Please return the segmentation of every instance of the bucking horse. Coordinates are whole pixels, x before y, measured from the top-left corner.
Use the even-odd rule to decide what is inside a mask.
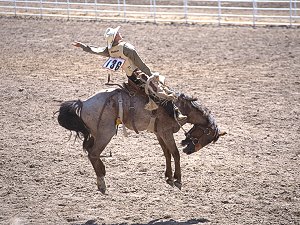
[[[145,105],[149,102],[149,97],[142,92],[127,85],[125,87],[109,88],[98,93],[83,101],[79,100],[67,101],[62,103],[59,110],[58,121],[60,125],[68,130],[76,132],[76,135],[82,137],[83,141],[83,149],[88,153],[88,157],[95,171],[97,178],[97,184],[99,191],[104,194],[106,191],[105,177],[106,171],[100,155],[116,133],[117,125],[121,123],[128,129],[133,130],[137,133],[147,130],[155,134],[160,145],[164,153],[166,164],[165,176],[167,184],[174,185],[180,189],[182,185],[181,178],[180,156],[173,134],[179,131],[182,126],[187,123],[192,124],[192,128],[185,133],[185,138],[181,144],[186,147],[183,150],[187,155],[195,152],[212,142],[216,142],[220,136],[226,133],[220,131],[212,114],[206,107],[196,101],[198,100],[179,92],[177,99],[173,103],[187,118],[183,123],[178,121],[162,104],[156,110],[146,110]],[[172,156],[175,164],[175,169],[173,174],[171,162]]]

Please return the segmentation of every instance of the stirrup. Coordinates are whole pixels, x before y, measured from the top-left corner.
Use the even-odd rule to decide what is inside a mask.
[[[176,118],[178,122],[181,122],[186,120],[187,118],[187,116],[183,115],[180,113],[178,113],[178,116]]]

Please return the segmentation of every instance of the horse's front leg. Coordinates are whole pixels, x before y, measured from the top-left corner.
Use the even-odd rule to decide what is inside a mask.
[[[171,155],[166,145],[161,137],[157,136],[157,138],[161,147],[163,150],[166,161],[166,169],[165,173],[166,181],[169,185],[173,186],[174,185],[174,181],[172,175],[171,159]]]
[[[182,185],[181,180],[181,174],[180,159],[180,155],[175,143],[174,141],[175,147],[176,148],[172,151],[172,155],[174,159],[175,167],[174,177],[175,181],[174,183],[177,188],[181,189]]]
[[[175,183],[174,181],[175,186],[181,189],[182,184],[181,183],[181,174],[180,159],[180,155],[177,147],[175,142],[173,134],[171,132],[163,135],[161,137],[171,155],[172,155],[174,159],[175,167],[174,175]]]

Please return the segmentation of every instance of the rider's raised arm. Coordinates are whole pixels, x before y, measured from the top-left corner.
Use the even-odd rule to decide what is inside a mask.
[[[107,57],[109,57],[109,55],[108,48],[106,47],[99,47],[91,46],[84,44],[80,42],[75,42],[72,44],[76,47],[79,47],[83,49],[85,51],[90,53],[99,55]]]
[[[86,47],[85,45],[82,49],[87,52],[94,54],[100,55],[102,56],[109,57],[109,55],[108,48],[106,47],[98,47],[86,45]]]
[[[127,43],[124,46],[123,51],[124,55],[131,59],[136,66],[143,72],[149,76],[153,75],[152,74],[150,69],[142,60],[136,51],[133,46]]]

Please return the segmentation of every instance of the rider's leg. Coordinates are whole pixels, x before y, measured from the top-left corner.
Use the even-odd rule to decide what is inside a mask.
[[[146,94],[152,95],[152,94],[163,102],[167,102],[166,106],[164,106],[166,104],[162,104],[166,110],[171,117],[175,117],[180,123],[188,118],[180,113],[180,110],[171,102],[177,99],[177,97],[174,91],[170,90],[167,86],[160,82],[159,75],[154,75],[150,77],[141,71],[137,70],[133,72],[133,74],[128,78],[131,80],[139,86],[144,86]],[[155,108],[152,106],[148,106],[148,108]]]

